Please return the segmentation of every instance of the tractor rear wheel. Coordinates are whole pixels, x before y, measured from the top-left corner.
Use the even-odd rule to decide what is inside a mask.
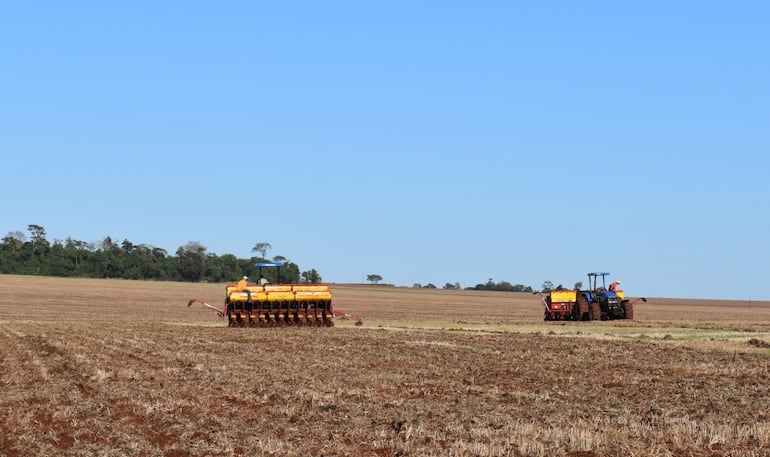
[[[623,303],[623,307],[625,312],[625,318],[628,319],[634,319],[634,305],[628,301],[624,301]]]
[[[590,307],[592,316],[592,320],[601,320],[601,308],[598,302],[596,301],[595,301],[590,304]]]
[[[577,309],[578,311],[577,320],[583,320],[583,318],[589,311],[589,304],[584,294],[579,293],[577,297]]]

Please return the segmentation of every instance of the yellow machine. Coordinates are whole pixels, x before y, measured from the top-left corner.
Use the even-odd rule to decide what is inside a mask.
[[[236,284],[228,284],[226,288],[225,309],[229,326],[246,327],[266,327],[295,325],[322,326],[333,326],[332,293],[327,284],[247,284],[252,301],[248,300],[249,294],[245,291],[238,291]]]

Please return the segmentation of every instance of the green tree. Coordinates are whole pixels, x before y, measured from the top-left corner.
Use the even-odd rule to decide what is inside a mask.
[[[203,275],[203,280],[210,282],[221,282],[227,279],[223,277],[223,266],[220,257],[213,253],[206,255],[204,263],[205,267]]]
[[[136,247],[133,243],[126,239],[124,239],[121,244],[121,247],[124,253],[129,254],[134,251]]]
[[[32,256],[38,255],[44,252],[49,247],[49,243],[46,239],[45,229],[41,226],[33,224],[28,225],[28,230],[30,233],[30,240],[32,252]]]
[[[144,244],[136,244],[125,238],[118,245],[109,235],[96,243],[88,243],[68,237],[64,242],[57,240],[50,244],[46,239],[45,230],[42,226],[31,224],[27,226],[31,236],[28,241],[22,232],[10,232],[0,240],[0,273],[109,278],[173,280],[222,282],[231,281],[243,275],[256,277],[257,270],[256,263],[262,261],[271,247],[268,243],[260,243],[255,246],[262,256],[248,259],[240,259],[230,254],[219,256],[213,253],[207,253],[207,248],[196,241],[189,242],[177,250],[176,256],[169,255],[164,249]],[[321,282],[321,276],[314,268],[301,273],[298,265],[277,254],[272,260],[282,263],[279,279],[277,269],[267,269],[264,276],[269,282],[296,283],[302,281]]]
[[[2,240],[2,244],[6,247],[14,249],[20,249],[23,245],[26,240],[26,238],[23,232],[17,231],[8,232]]]
[[[234,280],[241,277],[245,274],[249,274],[242,267],[246,266],[250,262],[242,260],[231,254],[225,254],[220,256],[218,260],[220,270],[221,280],[225,282]]]
[[[144,244],[136,245],[125,239],[121,244],[120,252],[114,250],[114,256],[120,258],[123,269],[122,277],[126,279],[165,279],[162,257],[155,255],[155,248],[149,245]]]
[[[65,247],[60,241],[55,240],[48,253],[44,269],[46,273],[44,274],[61,277],[75,276],[75,265],[68,257]]]
[[[298,265],[290,261],[283,263],[280,269],[280,279],[281,283],[300,283],[300,270]]]
[[[305,271],[301,273],[301,278],[302,282],[312,284],[317,284],[322,282],[322,279],[319,273],[314,269],[310,269],[312,270]]]
[[[524,286],[520,284],[514,285],[506,281],[502,281],[498,283],[496,283],[490,278],[486,284],[477,284],[476,286],[467,288],[466,290],[489,290],[496,291],[519,292],[532,292],[532,288],[528,286]]]
[[[197,241],[190,241],[183,246],[179,247],[176,253],[177,257],[177,272],[178,278],[184,281],[196,282],[201,280],[204,272],[204,261],[207,248],[202,245]]]
[[[107,236],[101,241],[101,250],[98,257],[100,262],[99,269],[102,278],[121,278],[125,277],[125,259],[124,252],[118,244],[113,241],[111,237]]]
[[[532,293],[533,291],[532,287],[519,284],[517,284],[513,286],[513,292],[521,292]]]
[[[21,264],[23,254],[22,250],[26,240],[25,235],[19,231],[10,232],[2,239],[2,243],[0,243],[0,273],[4,273],[9,274],[18,272],[19,265]]]
[[[64,243],[64,250],[66,257],[72,261],[74,265],[74,270],[76,274],[79,272],[81,262],[87,257],[90,251],[88,249],[88,243],[78,240],[74,240],[69,236]]]
[[[266,254],[269,249],[273,249],[270,243],[264,242],[259,242],[261,243],[256,243],[252,249],[252,252],[256,252],[260,254],[261,259],[266,259]]]
[[[377,274],[370,274],[369,275],[365,278],[373,284],[376,284],[383,279],[383,277]]]

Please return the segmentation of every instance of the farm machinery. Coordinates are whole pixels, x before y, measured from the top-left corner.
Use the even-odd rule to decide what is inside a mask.
[[[332,293],[327,284],[280,284],[280,262],[264,262],[256,264],[259,269],[259,279],[257,283],[246,283],[246,276],[240,284],[226,283],[224,307],[220,308],[194,298],[188,302],[188,307],[194,303],[199,303],[214,311],[222,318],[227,318],[229,327],[269,327],[292,326],[323,326],[330,327],[334,325],[333,318],[335,314],[343,318],[351,316],[341,312],[336,312],[331,308]],[[267,283],[262,276],[263,267],[277,267],[278,284]]]
[[[615,281],[607,288],[606,277],[610,274],[605,272],[593,272],[588,274],[588,290],[582,290],[576,289],[570,290],[559,288],[549,291],[548,296],[538,292],[544,307],[544,320],[571,320],[575,321],[592,320],[633,319],[634,305],[640,301],[647,302],[646,298],[642,297],[631,300],[625,298],[624,291],[617,288],[621,281]],[[598,283],[601,277],[601,284]]]

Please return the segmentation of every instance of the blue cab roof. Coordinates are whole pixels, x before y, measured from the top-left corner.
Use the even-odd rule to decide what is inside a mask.
[[[280,262],[260,262],[256,264],[256,266],[261,267],[278,267],[282,266],[282,263]]]

